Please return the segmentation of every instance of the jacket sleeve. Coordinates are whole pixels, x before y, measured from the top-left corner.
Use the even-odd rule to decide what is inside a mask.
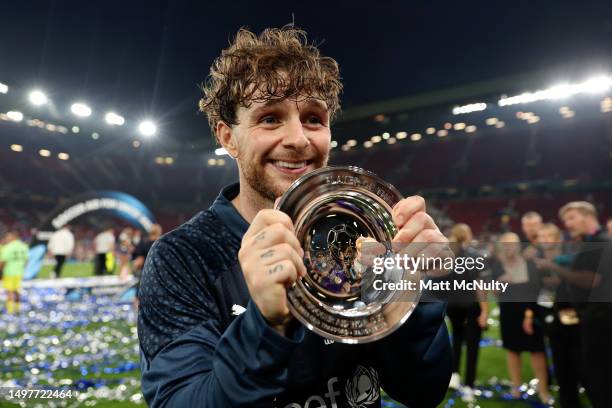
[[[254,303],[250,302],[244,313],[239,316],[222,332],[219,318],[218,305],[194,270],[202,267],[196,255],[177,249],[178,244],[162,240],[155,244],[146,260],[139,294],[140,302],[138,329],[141,352],[142,390],[146,401],[152,407],[244,407],[270,406],[274,396],[281,393],[286,386],[288,378],[288,361],[293,350],[303,337],[303,330],[298,330],[289,337],[282,336],[268,326]]]
[[[375,344],[375,352],[376,366],[380,376],[381,386],[389,396],[411,408],[435,408],[443,399],[447,391],[452,369],[450,342],[444,318],[445,312],[445,302],[421,302],[404,325],[395,332]]]

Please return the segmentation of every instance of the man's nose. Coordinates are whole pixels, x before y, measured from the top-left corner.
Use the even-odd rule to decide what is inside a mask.
[[[310,141],[305,133],[303,125],[300,118],[290,120],[286,129],[286,133],[283,139],[282,143],[284,147],[296,150],[302,150],[306,148],[310,143]]]

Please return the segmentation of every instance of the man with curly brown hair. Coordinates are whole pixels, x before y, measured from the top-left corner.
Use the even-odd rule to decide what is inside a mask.
[[[286,303],[285,287],[306,272],[301,248],[288,215],[272,209],[275,201],[297,177],[327,164],[331,141],[330,122],[339,109],[340,82],[338,64],[307,42],[305,32],[289,26],[281,29],[267,29],[258,36],[242,28],[233,42],[213,64],[199,108],[206,113],[217,141],[236,159],[240,181],[223,189],[211,207],[157,241],[147,257],[141,282],[138,330],[141,349],[142,389],[146,400],[152,407],[341,407],[364,408],[380,406],[381,387],[392,397],[411,407],[433,408],[443,399],[451,372],[450,347],[442,304],[420,304],[406,324],[385,339],[366,345],[336,344],[308,331],[292,318]],[[414,196],[401,201],[393,208],[393,219],[400,231],[394,239],[403,242],[447,242],[425,210],[424,199]]]

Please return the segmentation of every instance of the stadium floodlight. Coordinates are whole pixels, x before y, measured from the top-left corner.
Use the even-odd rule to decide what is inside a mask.
[[[46,94],[39,90],[34,90],[29,93],[29,97],[28,98],[31,103],[36,106],[40,106],[46,104],[48,101]]]
[[[539,90],[535,92],[526,92],[519,95],[508,97],[503,97],[498,100],[498,106],[505,106],[528,103],[544,100],[550,100],[563,99],[581,93],[598,93],[605,92],[612,87],[612,80],[609,76],[599,75],[591,78],[583,82],[574,84],[560,84],[544,90]]]
[[[109,112],[105,114],[105,119],[108,124],[118,126],[122,126],[125,122],[125,118],[113,112]]]
[[[422,136],[420,133],[413,133],[410,137],[411,140],[413,141],[417,141],[421,140]]]
[[[335,140],[334,139],[331,143],[331,148],[334,148],[338,146],[338,142]]]
[[[228,155],[228,153],[226,149],[224,148],[219,148],[215,149],[215,155],[219,156]]]
[[[464,114],[470,113],[478,111],[482,111],[486,109],[488,104],[484,103],[473,103],[471,104],[461,106],[457,106],[452,109],[452,113],[455,115]]]
[[[605,92],[611,88],[612,84],[612,78],[604,76],[597,76],[585,81],[582,85],[584,92],[593,93],[600,93]]]
[[[16,122],[20,122],[23,120],[23,116],[22,112],[18,111],[8,111],[6,114],[7,117],[11,120]]]
[[[3,83],[0,83],[0,93],[4,94],[8,93],[9,88],[7,87],[9,86]]]
[[[40,149],[39,151],[39,155],[43,157],[49,157],[51,156],[51,152],[49,150],[45,149]]]
[[[60,160],[64,160],[64,161],[69,159],[69,154],[64,152],[60,152],[59,154],[58,152],[58,157]]]
[[[150,137],[154,135],[156,133],[157,129],[156,125],[152,122],[148,120],[144,120],[146,121],[142,121],[139,125],[138,128],[141,134],[146,137]]]
[[[405,139],[407,136],[408,135],[407,132],[403,131],[401,131],[396,133],[396,138],[400,140]]]
[[[71,105],[71,110],[74,115],[81,117],[86,117],[90,116],[92,112],[91,108],[87,105],[83,103],[75,103]]]
[[[373,142],[369,140],[368,140],[364,142],[363,145],[366,148],[371,148],[373,146]]]
[[[10,147],[12,151],[17,152],[22,152],[23,150],[23,146],[18,144],[12,144]]]
[[[355,139],[352,139],[348,140],[346,144],[351,147],[355,147],[357,145],[357,141]]]

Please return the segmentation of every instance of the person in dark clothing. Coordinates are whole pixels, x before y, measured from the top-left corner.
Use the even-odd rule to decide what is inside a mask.
[[[139,300],[138,293],[142,271],[146,258],[155,241],[161,237],[162,233],[162,227],[158,224],[153,224],[150,229],[148,238],[139,242],[134,249],[132,256],[132,271],[137,280],[134,286],[136,293],[134,299],[134,309],[138,311]]]
[[[532,260],[537,254],[538,249],[537,242],[537,234],[543,224],[543,220],[541,215],[534,211],[530,211],[522,215],[521,219],[522,243],[523,247],[522,254],[526,260]]]
[[[556,274],[545,269],[541,269],[540,273],[544,289],[539,296],[538,307],[535,311],[542,323],[551,350],[554,374],[559,388],[559,403],[562,408],[578,408],[582,406],[579,395],[579,388],[582,381],[580,358],[580,342],[579,319],[575,310],[569,300],[569,291],[567,282]],[[538,255],[533,259],[536,263],[541,259],[549,260],[559,265],[568,265],[572,258],[565,247],[561,230],[555,224],[547,223],[542,225],[537,234]],[[527,324],[533,325],[533,320],[528,320]]]
[[[292,27],[268,29],[258,36],[242,28],[231,45],[214,63],[200,106],[207,114],[216,138],[237,162],[240,182],[224,188],[211,207],[155,242],[146,259],[139,294],[138,334],[141,351],[142,392],[150,407],[300,407],[304,406],[367,407],[380,406],[380,388],[409,407],[427,408],[437,406],[445,394],[451,372],[450,345],[444,322],[444,305],[437,303],[419,304],[405,324],[389,336],[375,343],[353,345],[330,342],[302,326],[288,311],[285,287],[305,273],[303,254],[288,215],[273,209],[274,202],[298,177],[327,163],[331,140],[329,124],[338,107],[339,79],[336,61],[320,55],[315,46],[306,43],[305,33]],[[424,200],[412,196],[399,202],[393,209],[393,220],[399,230],[395,239],[400,242],[448,242],[425,212]]]
[[[467,353],[466,358],[465,385],[462,389],[462,399],[466,402],[474,402],[474,396],[473,390],[475,382],[479,348],[482,331],[487,326],[488,312],[488,306],[486,300],[486,292],[478,291],[460,291],[456,290],[449,293],[447,297],[447,315],[451,324],[452,332],[453,366],[453,372],[449,387],[456,389],[460,389],[460,379],[459,370],[463,345],[465,342]],[[449,239],[451,247],[457,258],[477,258],[478,254],[471,245],[473,237],[469,225],[459,223],[452,227]],[[482,279],[481,271],[476,268],[466,268],[466,270],[456,271],[447,278],[441,279],[446,281],[457,280],[463,280],[472,281]]]
[[[548,260],[538,260],[540,268],[555,272],[569,283],[571,297],[580,321],[580,348],[585,390],[594,408],[609,407],[612,403],[609,387],[609,371],[612,366],[612,350],[609,344],[612,332],[612,239],[599,223],[595,207],[590,203],[583,201],[576,201],[567,204],[559,210],[559,215],[571,236],[582,241],[582,245],[569,268],[557,264]]]
[[[492,264],[492,278],[500,281],[509,283],[507,290],[498,296],[500,312],[500,326],[503,345],[507,352],[509,373],[513,384],[512,394],[515,398],[522,396],[519,388],[522,382],[521,377],[521,362],[520,353],[529,351],[531,358],[531,364],[538,381],[538,392],[541,402],[548,403],[552,400],[548,385],[548,373],[542,324],[533,311],[537,309],[536,301],[541,287],[539,274],[533,262],[525,260],[521,251],[521,243],[517,234],[511,233],[505,233],[499,239],[497,257],[499,261]]]

